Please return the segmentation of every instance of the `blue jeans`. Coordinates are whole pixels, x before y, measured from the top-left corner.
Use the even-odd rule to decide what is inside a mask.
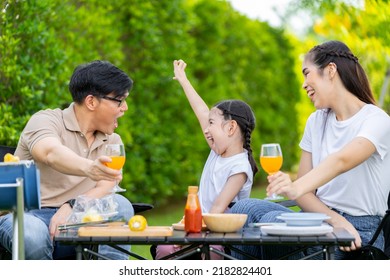
[[[24,231],[25,253],[25,258],[28,260],[42,260],[61,259],[76,255],[74,246],[67,246],[54,243],[50,240],[49,227],[50,221],[53,215],[57,212],[58,208],[43,208],[41,209],[36,209],[25,212],[24,217]],[[13,219],[12,214],[7,214],[7,215],[0,217],[0,244],[10,252],[12,251]],[[127,222],[134,214],[134,210],[129,200],[121,195],[115,194],[115,200],[118,204],[118,214],[115,218],[122,218]],[[110,259],[119,260],[125,260],[130,257],[126,254],[121,252],[106,245],[102,245],[98,247],[99,253]],[[122,248],[128,251],[130,250],[130,245],[121,245]]]
[[[245,213],[249,215],[245,226],[251,223],[255,223],[282,222],[276,217],[285,212],[293,212],[292,210],[279,204],[264,200],[254,199],[246,199],[238,201],[232,208],[231,213]],[[381,217],[377,216],[352,216],[335,210],[341,215],[347,219],[356,229],[359,233],[362,240],[362,246],[366,245],[373,235],[381,220]],[[292,251],[299,249],[299,246],[279,246],[266,245],[262,246],[235,246],[236,248],[241,250],[260,259],[278,259]],[[313,247],[306,250],[305,252],[297,253],[289,257],[289,259],[299,259],[321,249],[318,247]],[[349,253],[341,251],[337,246],[335,254],[335,259],[343,259],[348,258]],[[374,244],[374,246],[384,250],[384,237],[381,233]],[[243,259],[244,256],[232,250],[232,256],[238,259]],[[317,256],[317,258],[321,258],[321,256]]]

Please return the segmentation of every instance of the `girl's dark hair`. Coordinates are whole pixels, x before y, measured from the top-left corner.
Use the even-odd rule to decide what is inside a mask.
[[[251,165],[254,177],[257,172],[258,168],[252,154],[251,141],[251,134],[255,127],[255,122],[256,122],[254,114],[250,106],[246,103],[242,101],[238,100],[225,100],[218,103],[214,106],[222,111],[225,120],[235,120],[237,123],[243,136],[243,146],[248,152],[248,159]]]
[[[116,98],[123,96],[132,89],[133,81],[126,73],[107,61],[96,60],[94,61],[80,65],[75,69],[70,80],[69,89],[72,95],[73,101],[79,104],[90,94],[102,97],[114,92]]]
[[[357,97],[362,101],[369,104],[377,104],[374,98],[365,72],[359,63],[357,58],[345,44],[339,41],[329,41],[314,47],[306,54],[306,58],[313,62],[321,71],[332,62],[336,64],[338,73],[345,88]]]

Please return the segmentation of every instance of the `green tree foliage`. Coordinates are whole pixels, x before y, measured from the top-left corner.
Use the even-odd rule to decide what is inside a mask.
[[[390,69],[390,49],[389,45],[390,35],[390,2],[386,0],[347,1],[335,0],[325,0],[323,1],[308,1],[296,2],[300,7],[311,11],[315,19],[310,34],[318,42],[331,39],[340,40],[346,43],[352,50],[356,54],[367,73],[376,99],[379,100],[386,74]],[[385,93],[383,107],[387,112],[390,112],[390,88]]]
[[[135,82],[128,104],[129,110],[120,121],[118,131],[126,145],[127,157],[122,185],[128,189],[125,195],[132,201],[145,201],[160,205],[172,198],[185,197],[187,186],[199,184],[200,175],[209,150],[199,125],[178,83],[173,78],[173,59],[184,59],[188,64],[188,75],[196,89],[210,106],[223,99],[243,99],[251,105],[255,112],[257,124],[252,143],[254,157],[258,160],[260,144],[264,142],[281,142],[285,160],[283,169],[289,170],[296,161],[296,149],[298,138],[298,124],[295,107],[299,99],[299,86],[295,73],[295,54],[291,39],[281,30],[273,28],[264,23],[246,18],[233,10],[227,1],[185,0],[118,0],[114,1],[102,0],[31,0],[5,1],[2,7],[0,30],[0,112],[3,117],[0,121],[0,144],[16,145],[20,133],[31,114],[40,109],[67,106],[71,100],[67,87],[68,80],[75,66],[94,59],[108,60],[125,70]],[[256,180],[264,180],[264,173],[260,172]]]
[[[118,64],[123,58],[120,46],[119,31],[111,28],[115,23],[115,19],[109,16],[110,8],[109,4],[104,7],[93,6],[97,13],[90,13],[87,6],[78,7],[76,1],[46,0],[13,0],[3,2],[1,15],[0,34],[0,115],[4,117],[0,121],[0,143],[8,145],[16,145],[20,133],[31,114],[38,110],[57,107],[64,107],[72,101],[67,88],[69,78],[75,66],[80,63],[95,59],[106,59]],[[109,14],[102,19],[96,20],[98,13],[103,10]],[[89,5],[93,5],[93,1],[88,1]],[[104,19],[109,17],[110,21]]]
[[[53,90],[60,86],[57,79],[61,76],[61,64],[63,55],[54,35],[53,29],[49,27],[52,22],[52,15],[54,7],[53,1],[40,1],[36,2],[20,1],[5,1],[3,5],[1,14],[0,61],[0,113],[2,117],[0,135],[2,144],[15,144],[21,130],[31,114],[35,111],[47,106],[50,98],[55,99],[58,92],[49,93],[48,90]]]

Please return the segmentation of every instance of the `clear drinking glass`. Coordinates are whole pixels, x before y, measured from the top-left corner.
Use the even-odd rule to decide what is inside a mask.
[[[105,155],[110,156],[112,160],[113,161],[105,164],[110,168],[118,170],[122,170],[123,167],[125,162],[125,152],[124,145],[122,144],[107,144],[105,148]],[[117,181],[115,185],[113,188],[112,192],[123,192],[127,190],[122,188],[118,185]]]
[[[260,159],[260,163],[264,171],[268,173],[270,175],[274,174],[279,171],[282,166],[283,160],[282,151],[280,145],[277,143],[270,143],[268,144],[263,144],[261,147]],[[283,197],[276,194],[272,194],[271,196],[265,198],[265,199],[270,200],[278,200],[283,199]]]

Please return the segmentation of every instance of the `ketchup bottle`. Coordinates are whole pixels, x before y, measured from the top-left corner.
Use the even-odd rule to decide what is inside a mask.
[[[202,226],[202,214],[199,200],[198,195],[198,187],[196,186],[189,186],[188,189],[188,193],[187,202],[185,208],[185,231],[191,233],[196,233],[201,232]]]

